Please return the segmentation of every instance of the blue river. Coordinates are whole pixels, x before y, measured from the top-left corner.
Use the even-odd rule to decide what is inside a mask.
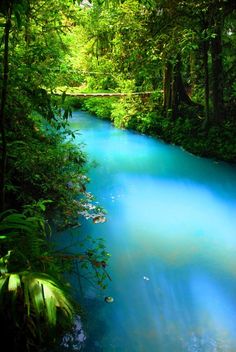
[[[96,166],[90,169],[89,174],[91,181],[88,186],[88,191],[95,195],[97,202],[107,210],[107,222],[95,225],[91,220],[85,221],[80,230],[97,238],[104,237],[107,251],[111,254],[108,271],[112,279],[104,292],[95,288],[87,283],[83,284],[83,304],[86,309],[86,335],[84,351],[126,352],[236,352],[236,168],[228,164],[195,156],[178,147],[167,144],[157,139],[130,131],[117,129],[109,122],[100,120],[85,112],[75,111],[70,121],[72,130],[79,130],[75,140],[78,145],[82,143],[90,161],[95,161]],[[62,240],[68,243],[72,237],[70,233],[62,234]],[[104,300],[104,296],[111,296],[115,301],[107,304]]]

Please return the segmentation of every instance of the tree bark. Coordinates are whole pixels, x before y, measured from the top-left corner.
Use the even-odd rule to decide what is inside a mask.
[[[212,39],[211,44],[212,71],[212,94],[213,112],[213,116],[216,121],[219,121],[223,116],[224,105],[223,102],[223,74],[222,51],[222,27],[220,22],[215,25],[215,38]]]
[[[179,70],[179,60],[177,60],[177,61],[173,68],[173,72],[171,86],[171,102],[172,118],[175,119],[177,118],[179,102],[179,93],[178,88]]]
[[[209,111],[209,74],[208,59],[209,43],[205,40],[203,44],[203,57],[204,75],[204,101],[205,119],[206,123],[210,122],[209,121],[210,114]]]
[[[167,110],[171,108],[171,90],[172,72],[172,64],[169,62],[167,62],[164,69],[163,89],[163,106],[166,113],[167,113]]]
[[[3,65],[3,79],[1,95],[0,112],[0,124],[1,144],[2,154],[0,163],[1,167],[0,174],[0,209],[2,212],[5,208],[5,183],[6,173],[7,153],[6,130],[5,126],[6,122],[6,114],[5,110],[7,99],[8,78],[9,72],[9,37],[11,25],[12,7],[12,2],[9,2],[7,11],[5,28],[4,33],[4,42]]]
[[[187,93],[183,80],[181,72],[181,59],[179,58],[176,64],[175,71],[176,89],[177,87],[178,101],[177,99],[178,105],[181,101],[182,102],[188,105],[195,105],[197,104],[193,102]]]
[[[193,102],[187,93],[182,77],[181,70],[181,59],[179,55],[174,66],[169,62],[165,65],[163,84],[163,107],[166,114],[170,108],[172,111],[172,117],[177,118],[180,103],[182,102],[188,105],[195,106],[200,105],[194,102]]]

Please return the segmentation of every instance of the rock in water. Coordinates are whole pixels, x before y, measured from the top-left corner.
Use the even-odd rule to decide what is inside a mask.
[[[113,303],[114,302],[114,298],[110,296],[106,296],[108,297],[104,297],[106,298],[104,299],[106,303]]]

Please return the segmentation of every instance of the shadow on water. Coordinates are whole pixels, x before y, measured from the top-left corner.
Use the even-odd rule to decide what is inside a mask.
[[[88,189],[96,196],[96,200],[108,211],[108,222],[96,225],[87,220],[83,224],[83,232],[95,237],[104,237],[111,256],[109,271],[112,281],[104,292],[99,292],[83,281],[83,301],[88,320],[86,351],[121,352],[230,352],[236,351],[236,254],[236,170],[234,166],[194,156],[178,148],[149,137],[128,131],[117,130],[110,123],[99,120],[86,113],[77,111],[72,115],[71,124],[73,129],[80,129],[80,134],[76,138],[76,143],[86,142],[85,148],[91,160],[96,160],[98,166],[90,171],[91,181]],[[68,245],[75,240],[67,233],[61,235],[60,242]],[[114,297],[114,302],[108,305],[104,300],[105,295]]]

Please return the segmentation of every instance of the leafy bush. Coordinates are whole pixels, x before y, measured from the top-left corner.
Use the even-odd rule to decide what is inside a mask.
[[[53,109],[59,114],[48,120],[44,119],[41,114],[34,112],[27,116],[19,116],[16,110],[7,131],[7,152],[8,150],[6,181],[6,205],[8,209],[14,208],[19,211],[9,211],[1,215],[0,221],[0,300],[1,298],[0,322],[4,329],[7,344],[11,343],[10,349],[16,351],[20,350],[39,351],[54,346],[66,330],[72,327],[73,319],[78,307],[71,301],[72,291],[63,278],[64,273],[76,269],[84,270],[84,276],[93,274],[93,282],[100,288],[106,287],[104,282],[108,277],[106,270],[108,256],[101,242],[95,242],[86,243],[86,248],[82,253],[55,252],[47,240],[51,230],[46,221],[49,217],[59,229],[71,226],[78,226],[80,217],[91,219],[94,223],[105,221],[104,211],[99,207],[93,205],[93,197],[86,190],[86,186],[89,181],[86,175],[86,156],[81,146],[73,145],[73,133],[69,131],[67,124],[67,116],[54,105]],[[85,240],[79,237],[78,241],[85,247]]]
[[[225,119],[224,121],[204,127],[204,120],[202,120],[203,112],[201,106],[182,106],[177,119],[173,120],[171,110],[166,117],[161,108],[160,94],[152,94],[151,96],[144,99],[139,96],[128,96],[121,98],[112,104],[109,111],[110,117],[116,127],[136,130],[140,132],[161,138],[170,143],[183,146],[187,150],[195,154],[208,157],[234,162],[236,161],[236,145],[235,138],[236,126],[234,121]],[[101,109],[100,102],[94,99],[90,106],[87,103],[88,110],[94,113],[99,117],[100,116],[97,112]]]
[[[105,246],[102,240],[89,239],[88,244],[83,240],[80,245],[86,248],[80,253],[73,253],[55,250],[48,240],[51,230],[43,215],[48,201],[42,201],[32,206],[25,206],[22,214],[11,209],[0,214],[0,320],[2,335],[2,343],[7,345],[11,351],[40,351],[58,346],[62,339],[65,331],[70,331],[77,318],[76,314],[81,314],[81,308],[72,298],[70,286],[65,280],[64,273],[73,272],[77,270],[85,271],[85,276],[90,270],[90,279],[93,270],[95,283],[102,288],[106,288],[105,281],[109,276],[106,271],[106,267],[109,256],[105,250]]]
[[[55,343],[55,328],[59,334],[58,328],[72,323],[72,320],[76,310],[72,302],[68,297],[67,289],[60,273],[59,266],[55,266],[56,260],[49,261],[50,253],[49,245],[47,241],[48,231],[48,227],[42,215],[37,214],[30,216],[12,211],[8,211],[1,214],[0,225],[0,297],[1,301],[0,314],[0,318],[2,333],[2,337],[10,350],[40,350],[44,345]]]
[[[86,184],[88,180],[84,174],[84,169],[86,160],[86,156],[78,146],[76,146],[70,141],[65,140],[64,130],[59,131],[39,119],[34,125],[32,130],[31,126],[23,125],[17,130],[17,140],[13,140],[15,134],[9,132],[8,139],[9,140],[8,147],[9,151],[8,164],[8,171],[6,188],[9,207],[19,207],[24,204],[28,204],[41,199],[48,199],[53,200],[49,208],[58,211],[67,224],[71,222],[73,217],[78,218],[77,213],[78,209],[73,200],[80,195],[85,195]]]
[[[84,99],[83,106],[84,109],[94,114],[103,119],[110,119],[111,115],[111,110],[112,112],[114,102],[117,100],[116,98],[112,97],[110,98],[88,98]]]

